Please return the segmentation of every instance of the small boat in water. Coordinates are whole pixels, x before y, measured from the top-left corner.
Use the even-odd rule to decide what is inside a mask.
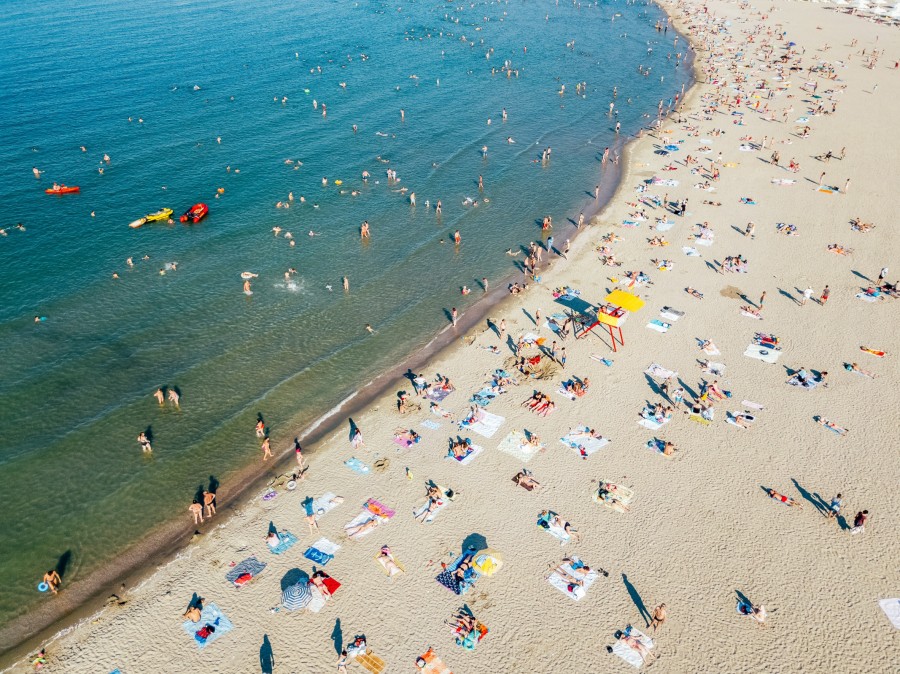
[[[173,213],[173,209],[169,208],[163,208],[153,213],[151,213],[145,216],[147,222],[155,222],[159,221],[168,220]]]
[[[208,214],[209,210],[208,206],[204,203],[198,203],[193,206],[180,217],[180,222],[184,223],[191,222],[195,224],[204,218]]]
[[[72,186],[60,185],[54,184],[54,186],[45,190],[45,193],[50,194],[56,194],[58,195],[70,193],[76,193],[80,192],[80,186]]]

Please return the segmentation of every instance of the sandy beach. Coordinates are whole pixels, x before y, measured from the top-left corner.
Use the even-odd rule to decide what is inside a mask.
[[[312,448],[306,477],[289,491],[286,480],[211,519],[183,551],[104,608],[47,642],[45,672],[324,672],[337,670],[341,651],[365,634],[369,657],[349,662],[348,671],[416,671],[416,658],[432,649],[448,669],[429,663],[424,672],[623,672],[650,667],[655,672],[894,671],[900,634],[878,602],[900,596],[896,529],[898,517],[897,393],[896,296],[879,286],[900,279],[892,202],[900,141],[891,125],[900,91],[900,35],[890,26],[860,20],[819,4],[794,2],[756,8],[730,1],[661,3],[695,48],[698,81],[678,112],[626,148],[618,193],[601,212],[526,292],[511,296],[420,371],[429,384],[448,377],[454,389],[420,397],[407,378]],[[582,337],[556,335],[546,320],[576,308],[589,312],[618,288],[644,301],[622,326],[624,341],[614,353],[602,324]],[[481,640],[463,641],[450,624],[460,610],[488,629]],[[514,349],[523,337],[541,340],[519,355],[541,359],[542,379],[516,368]],[[304,582],[319,568],[341,584],[328,599]],[[557,513],[576,533],[555,532],[536,524],[543,511]],[[521,405],[536,392],[547,394],[554,407],[545,417]],[[428,503],[428,484],[452,489],[442,493],[425,523],[413,514]],[[182,625],[191,597],[203,597],[200,621]],[[529,492],[512,480],[525,466],[541,488]],[[447,456],[449,441],[471,439],[460,460]],[[559,440],[580,427],[594,428],[601,439],[568,435],[574,448]],[[481,570],[460,580],[453,572],[461,558]],[[281,602],[284,592],[316,609],[289,610]],[[653,631],[649,615],[663,603],[668,619]],[[564,395],[559,388],[588,379],[583,395]],[[33,672],[32,655],[3,671]],[[420,409],[397,412],[400,390]],[[479,392],[475,423],[459,428]],[[605,505],[593,499],[602,483],[612,483]],[[854,515],[868,510],[864,531],[853,532]],[[280,532],[278,555],[265,540],[269,530]],[[828,517],[829,503],[842,494],[840,516]],[[295,433],[273,428],[279,448]],[[764,624],[739,611],[765,609]],[[534,436],[543,449],[522,446],[518,438]],[[352,429],[360,429],[363,445],[351,445]],[[452,420],[430,411],[434,401]]]

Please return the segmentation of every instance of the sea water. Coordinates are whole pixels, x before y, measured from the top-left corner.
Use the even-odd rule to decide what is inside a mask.
[[[6,237],[0,237],[0,562],[4,575],[0,620],[6,622],[48,596],[34,590],[44,571],[68,555],[67,582],[83,577],[159,523],[186,513],[196,489],[212,475],[225,483],[238,468],[262,459],[253,424],[261,412],[273,430],[273,449],[283,451],[296,433],[392,363],[424,346],[445,325],[451,305],[463,311],[479,298],[482,276],[496,286],[521,276],[505,251],[540,238],[540,219],[550,214],[558,247],[575,232],[571,222],[592,205],[604,147],[614,144],[617,120],[624,136],[655,117],[659,100],[667,107],[690,75],[674,58],[686,45],[653,29],[663,15],[654,5],[619,2],[400,2],[197,0],[146,3],[94,0],[71,4],[10,0],[0,16],[0,72],[0,200]],[[210,205],[209,217],[197,225],[150,224],[131,230],[127,223],[165,206],[179,214],[200,200]],[[178,386],[182,409],[160,408],[151,394],[160,385]],[[80,195],[45,195],[52,181],[81,186]],[[150,426],[153,456],[143,455],[135,437]],[[242,271],[256,272],[251,295],[242,293]],[[361,242],[358,227],[366,219],[372,236]],[[386,169],[396,170],[400,182],[388,184]],[[294,193],[290,209],[274,208]]]

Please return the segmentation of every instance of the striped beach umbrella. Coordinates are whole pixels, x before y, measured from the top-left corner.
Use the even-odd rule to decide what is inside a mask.
[[[306,582],[299,582],[288,587],[282,591],[282,604],[288,611],[300,610],[306,607],[311,602],[312,598]]]

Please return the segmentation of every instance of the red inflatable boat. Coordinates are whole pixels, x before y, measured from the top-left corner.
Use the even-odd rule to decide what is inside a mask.
[[[60,194],[75,193],[80,192],[80,186],[75,186],[57,185],[52,188],[49,188],[44,191],[48,194]]]
[[[195,224],[204,218],[208,214],[209,208],[205,203],[198,203],[193,206],[180,217],[180,222],[184,223],[191,222]]]

